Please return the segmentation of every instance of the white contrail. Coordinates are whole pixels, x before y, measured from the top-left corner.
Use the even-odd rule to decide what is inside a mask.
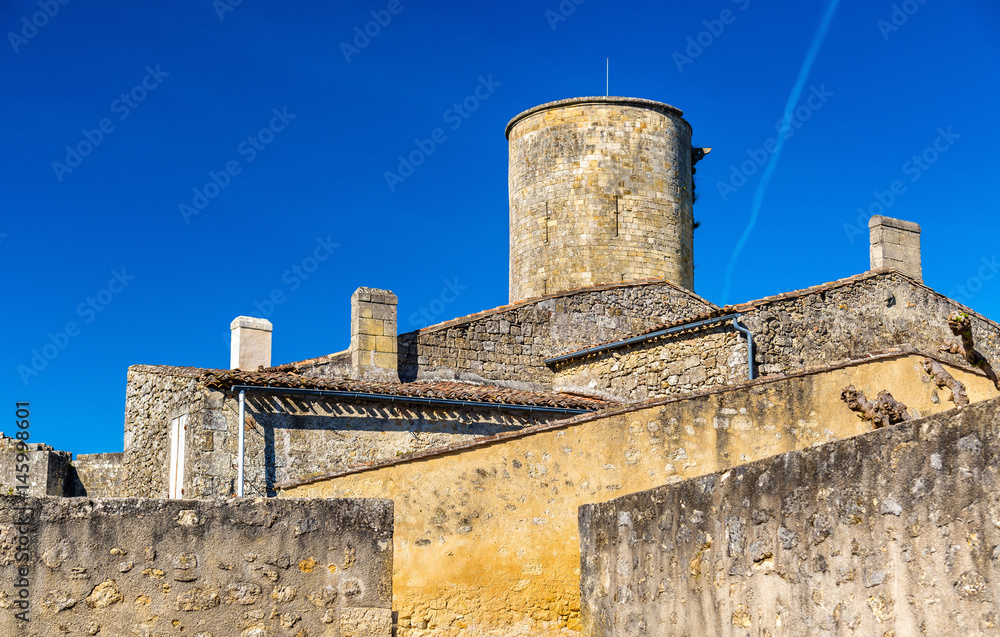
[[[819,28],[800,70],[797,80],[788,98],[775,149],[769,160],[755,193],[749,223],[738,242],[732,254],[726,273],[722,297],[724,302],[728,302],[731,287],[733,271],[741,253],[757,221],[764,195],[778,163],[793,116],[793,112],[800,98],[814,62],[818,54],[829,28],[840,0],[831,0],[826,10]]]

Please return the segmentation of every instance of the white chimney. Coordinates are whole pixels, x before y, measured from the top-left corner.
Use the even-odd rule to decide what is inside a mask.
[[[231,324],[231,359],[230,368],[246,371],[256,371],[259,366],[271,367],[271,359],[272,324],[268,320],[259,318],[240,316],[233,320]]]

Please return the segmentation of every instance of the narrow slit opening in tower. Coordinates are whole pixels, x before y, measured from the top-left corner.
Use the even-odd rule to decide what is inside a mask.
[[[616,196],[615,199],[616,204],[615,217],[615,237],[618,237],[620,234],[620,217],[621,213],[620,196]]]

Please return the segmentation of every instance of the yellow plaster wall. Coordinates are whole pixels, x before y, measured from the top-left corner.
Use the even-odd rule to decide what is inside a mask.
[[[921,356],[906,355],[785,379],[590,419],[559,429],[552,429],[436,456],[415,459],[288,489],[283,497],[388,497],[395,501],[394,610],[398,611],[399,635],[410,637],[438,636],[575,635],[579,629],[579,545],[576,510],[580,504],[598,502],[776,454],[862,433],[871,429],[840,401],[841,388],[851,383],[871,397],[887,388],[918,417],[952,408],[947,390],[936,390],[941,402],[932,402],[934,388],[920,366]],[[986,379],[948,366],[948,370],[966,385],[972,403],[1000,395]]]

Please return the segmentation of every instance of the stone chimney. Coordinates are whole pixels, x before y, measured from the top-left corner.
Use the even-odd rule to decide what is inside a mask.
[[[357,379],[386,382],[399,382],[397,367],[397,298],[391,291],[362,287],[353,292],[351,303],[351,364]]]
[[[268,320],[259,318],[240,316],[233,320],[231,324],[231,359],[230,368],[246,371],[256,371],[259,366],[271,367],[271,359],[272,325]]]
[[[871,269],[894,268],[922,282],[921,250],[920,243],[921,227],[915,223],[876,215],[872,217],[869,224],[871,247]]]

